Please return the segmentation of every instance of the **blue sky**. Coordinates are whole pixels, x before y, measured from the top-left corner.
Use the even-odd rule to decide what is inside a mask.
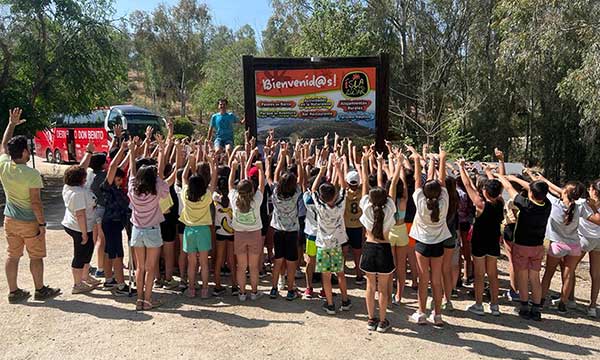
[[[214,23],[218,25],[225,25],[231,28],[236,29],[246,24],[251,25],[255,30],[258,38],[260,38],[262,30],[265,28],[271,13],[271,9],[269,4],[269,0],[203,0],[209,6]],[[136,10],[152,11],[158,4],[163,3],[170,5],[178,4],[178,0],[116,0],[117,15],[122,16]]]

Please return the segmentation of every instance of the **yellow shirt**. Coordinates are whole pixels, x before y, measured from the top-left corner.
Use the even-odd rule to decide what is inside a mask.
[[[212,225],[212,218],[210,208],[211,203],[212,205],[212,194],[209,190],[196,202],[189,201],[187,195],[188,189],[187,185],[184,185],[181,194],[181,200],[183,203],[183,208],[179,220],[187,226],[193,226]]]
[[[30,189],[39,189],[43,188],[42,178],[39,172],[35,169],[31,168],[24,164],[17,164],[12,161],[7,153],[0,155],[0,179],[6,195],[6,203],[4,215],[17,220],[26,221],[37,221],[31,206]]]
[[[362,211],[360,207],[360,203],[362,192],[359,188],[355,191],[351,190],[353,189],[348,188],[347,192],[345,212],[344,213],[344,219],[346,228],[360,228],[364,226],[360,223],[360,218],[362,214]]]

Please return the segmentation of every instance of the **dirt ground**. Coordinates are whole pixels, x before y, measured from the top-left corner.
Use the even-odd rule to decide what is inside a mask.
[[[255,302],[242,303],[229,295],[219,298],[190,300],[177,293],[159,289],[155,293],[166,305],[152,312],[134,312],[134,299],[113,297],[108,293],[97,290],[87,295],[72,295],[70,267],[72,242],[59,227],[63,214],[60,192],[60,182],[47,179],[44,198],[50,228],[48,232],[45,283],[63,289],[64,294],[47,302],[29,301],[19,305],[9,305],[5,296],[8,291],[4,276],[0,276],[0,346],[2,359],[63,359],[146,358],[256,359],[271,358],[326,359],[451,358],[579,359],[600,357],[600,328],[598,320],[586,317],[585,310],[590,286],[586,261],[578,274],[577,294],[578,308],[563,316],[551,309],[546,311],[542,322],[524,321],[512,313],[513,306],[506,300],[501,300],[502,317],[472,315],[463,310],[471,303],[471,298],[464,290],[454,304],[457,310],[444,314],[446,325],[443,329],[409,323],[408,318],[416,308],[416,293],[407,286],[405,293],[408,298],[402,306],[389,307],[388,313],[393,328],[385,334],[367,331],[364,287],[354,286],[353,276],[348,276],[353,309],[331,317],[321,311],[321,300],[297,300],[289,303],[282,298],[275,300],[264,297]],[[19,281],[20,287],[34,291],[28,268],[28,261],[25,257],[20,264]],[[6,256],[4,233],[0,228],[0,263],[4,263]],[[502,288],[509,286],[504,258],[500,263]],[[268,291],[268,278],[261,281],[261,290]],[[559,290],[558,273],[552,289]],[[304,280],[298,284],[303,289]]]

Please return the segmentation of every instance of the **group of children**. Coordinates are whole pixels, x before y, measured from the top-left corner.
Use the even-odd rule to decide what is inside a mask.
[[[231,269],[231,293],[242,301],[259,299],[259,279],[271,265],[271,289],[268,296],[273,299],[287,286],[286,300],[317,297],[313,287],[318,273],[322,286],[323,310],[328,314],[352,309],[345,272],[346,259],[353,258],[356,285],[366,284],[367,328],[384,333],[391,326],[386,317],[389,302],[401,305],[408,266],[414,287],[418,292],[418,309],[410,319],[419,324],[443,325],[442,311],[453,311],[452,299],[458,285],[473,282],[475,302],[466,310],[484,316],[483,299],[488,278],[491,315],[500,316],[497,262],[502,243],[509,257],[511,286],[506,295],[519,302],[518,315],[538,321],[556,268],[561,265],[563,285],[555,306],[563,313],[571,303],[577,263],[589,252],[592,278],[589,314],[595,316],[600,277],[600,221],[599,208],[600,180],[593,182],[587,190],[578,182],[569,182],[561,189],[537,173],[506,175],[502,151],[496,150],[498,168],[486,165],[482,176],[462,159],[450,164],[443,149],[434,154],[425,149],[420,153],[412,147],[399,148],[386,141],[385,157],[371,146],[356,147],[351,140],[325,137],[322,142],[297,140],[294,144],[276,140],[274,131],[270,131],[261,152],[248,134],[244,146],[212,148],[208,141],[174,140],[172,123],[166,138],[148,128],[144,139],[126,139],[118,126],[109,154],[96,153],[90,145],[83,162],[66,170],[63,194],[66,209],[63,225],[74,242],[73,293],[89,292],[102,284],[88,273],[95,243],[105,281],[102,286],[118,295],[137,293],[136,310],[149,310],[162,304],[151,296],[153,287],[184,291],[186,296],[208,298],[210,272],[214,271],[213,297],[227,294],[220,269]],[[136,290],[125,284],[123,230],[127,232],[135,271]],[[302,294],[295,284],[297,272],[305,262],[306,289]],[[545,239],[550,241],[543,280],[540,275]],[[342,301],[336,306],[332,287],[337,282]],[[426,317],[429,287],[433,296],[430,317]],[[195,280],[199,271],[201,285]],[[249,295],[246,283],[249,276]]]

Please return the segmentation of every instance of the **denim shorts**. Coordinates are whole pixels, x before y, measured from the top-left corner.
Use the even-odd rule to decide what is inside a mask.
[[[214,143],[214,147],[219,147],[224,149],[227,145],[231,145],[233,148],[234,143],[233,140],[227,139],[215,138]]]
[[[162,247],[163,243],[160,226],[157,226],[145,228],[139,228],[134,225],[132,228],[132,232],[130,244],[131,247],[138,247],[155,248]]]

